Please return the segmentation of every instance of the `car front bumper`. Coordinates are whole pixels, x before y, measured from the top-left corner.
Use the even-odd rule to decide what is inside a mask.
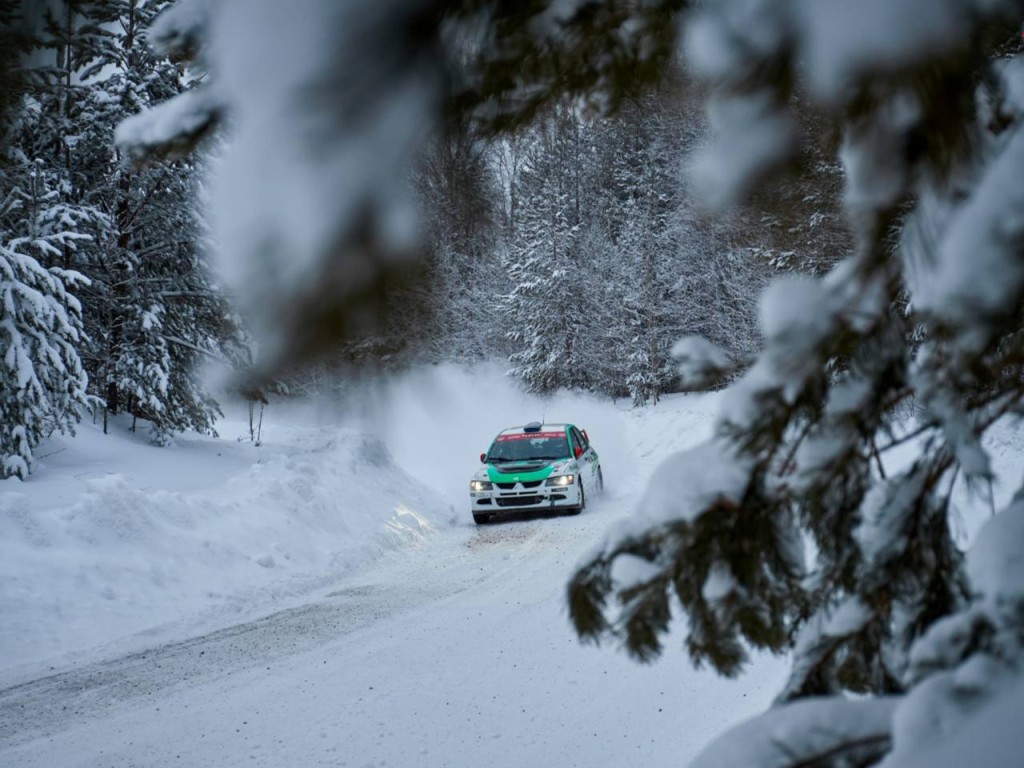
[[[527,488],[518,483],[511,489],[494,489],[490,491],[470,492],[471,509],[473,513],[497,515],[516,512],[568,509],[579,505],[579,484],[564,486],[545,486],[542,482],[538,487]]]

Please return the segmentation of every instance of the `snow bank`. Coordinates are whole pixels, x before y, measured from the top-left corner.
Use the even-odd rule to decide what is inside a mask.
[[[396,465],[381,440],[349,427],[264,423],[269,440],[260,447],[230,439],[187,438],[168,450],[147,445],[142,437],[123,431],[104,437],[97,426],[85,425],[77,438],[56,441],[46,449],[52,454],[29,481],[0,483],[0,658],[1,669],[84,649],[147,629],[151,641],[176,636],[183,630],[234,622],[330,582],[341,573],[385,551],[416,543],[443,521],[444,501]],[[220,426],[230,438],[245,433],[244,424],[228,421]]]

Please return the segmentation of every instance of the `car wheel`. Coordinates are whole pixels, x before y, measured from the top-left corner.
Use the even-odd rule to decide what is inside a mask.
[[[578,515],[584,511],[586,504],[585,492],[582,482],[579,487],[580,498],[578,506],[569,509],[568,514],[571,515]]]
[[[599,493],[603,493],[604,489],[603,472],[599,466],[598,472],[597,487]]]
[[[492,516],[488,514],[481,514],[473,513],[474,522],[478,525],[486,524],[490,522]]]

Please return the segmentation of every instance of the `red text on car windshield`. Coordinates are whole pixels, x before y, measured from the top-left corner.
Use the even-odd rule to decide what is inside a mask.
[[[564,438],[564,433],[560,432],[539,432],[537,433],[530,433],[508,434],[499,435],[496,439],[497,442],[511,441],[512,440]]]

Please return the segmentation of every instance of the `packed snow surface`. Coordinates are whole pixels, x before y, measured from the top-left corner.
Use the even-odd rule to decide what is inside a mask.
[[[564,589],[575,565],[616,526],[629,525],[656,466],[708,439],[716,406],[714,396],[672,396],[645,410],[569,393],[542,400],[522,393],[496,370],[467,372],[441,367],[352,391],[316,406],[269,405],[259,446],[250,441],[244,407],[231,409],[218,438],[185,437],[161,450],[119,422],[108,436],[87,422],[76,437],[51,441],[30,480],[0,485],[0,766],[324,765],[361,766],[684,765],[727,729],[764,712],[785,682],[784,661],[759,657],[733,682],[692,668],[681,649],[671,647],[655,665],[637,665],[616,648],[582,646],[568,624]],[[578,517],[519,520],[477,528],[467,511],[467,481],[497,431],[538,419],[573,422],[587,429],[602,461],[608,492],[588,495],[588,510]],[[1021,454],[1014,430],[1004,430],[988,443],[998,475]],[[643,562],[623,563],[616,577],[635,583],[650,575]],[[729,587],[726,573],[706,587],[713,593]],[[967,515],[966,532],[982,523]]]
[[[83,424],[76,438],[54,440],[42,450],[40,466],[27,482],[7,481],[0,485],[0,607],[0,658],[3,668],[38,661],[145,630],[150,641],[240,620],[281,600],[308,593],[383,550],[420,540],[433,528],[443,524],[447,509],[444,499],[397,467],[379,437],[347,427],[295,423],[304,417],[297,413],[290,423],[266,425],[263,445],[233,439],[249,432],[246,423],[228,420],[221,425],[225,439],[186,437],[167,450],[150,445],[145,434],[129,434],[120,423],[106,438],[98,425]]]
[[[635,664],[616,648],[582,646],[568,624],[564,595],[571,570],[612,524],[629,517],[654,467],[674,450],[706,437],[713,406],[705,396],[672,397],[647,410],[571,394],[541,400],[523,394],[497,371],[463,372],[441,368],[374,385],[313,409],[270,404],[264,417],[262,446],[250,443],[243,407],[219,425],[222,439],[188,437],[163,450],[119,424],[111,436],[86,423],[78,436],[43,447],[40,468],[27,482],[7,481],[0,488],[0,608],[4,616],[0,670],[0,766],[333,765],[367,766],[678,765],[727,727],[764,710],[785,676],[781,661],[760,658],[740,683],[693,670],[680,650],[649,666]],[[538,419],[573,422],[587,429],[604,465],[607,494],[588,494],[588,510],[576,518],[524,519],[477,528],[468,513],[467,484],[481,453],[500,429]]]

